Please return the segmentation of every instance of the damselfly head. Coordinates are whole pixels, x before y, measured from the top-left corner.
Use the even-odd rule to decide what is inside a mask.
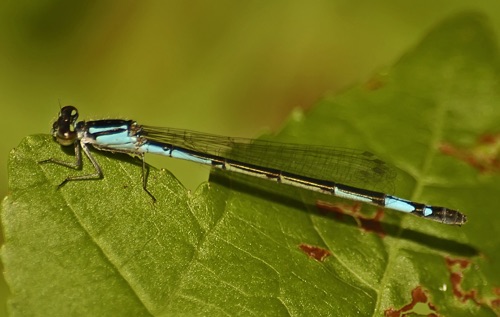
[[[71,106],[64,106],[60,111],[58,119],[53,124],[51,133],[58,143],[65,146],[73,144],[77,136],[77,134],[74,127],[78,118],[78,111],[75,107]]]

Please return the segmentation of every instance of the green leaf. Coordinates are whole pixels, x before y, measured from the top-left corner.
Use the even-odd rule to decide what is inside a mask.
[[[377,209],[361,205],[361,214],[349,216],[317,209],[314,205],[317,198],[330,202],[344,213],[357,204],[265,181],[213,173],[210,181],[191,194],[168,172],[151,169],[147,187],[159,201],[155,205],[142,189],[140,162],[125,155],[93,152],[106,175],[102,180],[70,182],[57,191],[56,186],[68,175],[92,172],[91,164],[86,160],[83,172],[37,161],[53,157],[72,161],[72,152],[64,153],[48,135],[28,136],[11,154],[9,168],[10,193],[3,202],[2,219],[6,241],[2,251],[6,279],[11,289],[9,304],[11,315],[25,316],[204,315],[287,315],[318,316],[381,315],[399,310],[412,302],[412,291],[422,289],[428,300],[412,312],[424,314],[437,313],[447,316],[470,315],[494,316],[495,287],[500,285],[499,263],[500,229],[497,212],[499,186],[498,171],[480,172],[466,157],[479,151],[476,140],[482,135],[497,133],[500,120],[499,60],[494,35],[482,16],[468,14],[445,21],[393,67],[382,72],[366,83],[319,103],[309,114],[295,113],[276,140],[367,149],[399,168],[396,195],[414,200],[458,209],[468,215],[469,222],[462,227],[448,226],[397,212],[385,211],[381,220],[371,218]],[[326,249],[331,255],[318,261],[301,249],[305,245]],[[472,290],[475,300],[464,300],[461,294]],[[440,150],[445,144],[457,150],[446,155]],[[465,266],[458,269],[452,263],[462,260]],[[366,223],[377,226],[375,230],[366,230]],[[491,153],[492,143],[484,145]],[[455,272],[463,278],[457,283]]]

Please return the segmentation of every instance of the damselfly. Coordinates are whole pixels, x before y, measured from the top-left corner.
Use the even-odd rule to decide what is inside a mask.
[[[246,174],[318,192],[412,214],[446,224],[463,225],[467,219],[465,215],[453,209],[414,202],[371,189],[372,185],[391,181],[394,175],[391,168],[372,154],[368,152],[342,148],[280,143],[268,141],[226,137],[178,129],[153,127],[139,124],[132,120],[113,119],[77,122],[78,110],[72,106],[66,106],[61,109],[58,119],[52,126],[52,134],[56,141],[64,146],[73,145],[75,150],[75,162],[67,162],[52,158],[39,163],[53,163],[77,169],[82,167],[82,150],[89,159],[96,171],[91,174],[67,177],[59,186],[60,187],[70,181],[80,180],[99,179],[103,177],[102,169],[88,148],[89,143],[98,150],[124,153],[140,156],[142,159],[143,189],[155,200],[147,188],[145,153],[152,153],[209,165],[218,169]]]

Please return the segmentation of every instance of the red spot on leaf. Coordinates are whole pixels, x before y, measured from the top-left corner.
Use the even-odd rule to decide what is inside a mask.
[[[486,134],[479,136],[474,145],[469,148],[460,148],[448,143],[444,143],[440,146],[440,150],[443,154],[451,156],[465,162],[478,170],[482,173],[496,173],[500,172],[500,133],[495,134]]]
[[[418,303],[426,304],[429,309],[433,312],[437,312],[435,305],[430,302],[425,290],[420,286],[418,286],[412,290],[412,301],[408,304],[402,307],[401,309],[397,310],[390,308],[384,311],[384,315],[387,317],[397,317],[414,315],[413,310]],[[431,313],[426,316],[438,316],[437,313]]]
[[[375,215],[371,218],[366,216],[361,213],[361,203],[348,204],[338,203],[330,203],[321,201],[317,201],[316,205],[318,209],[322,210],[334,215],[336,219],[343,220],[345,216],[349,216],[355,219],[359,227],[368,232],[373,232],[377,234],[381,237],[384,237],[386,234],[382,227],[380,220],[383,218],[384,212],[382,208],[378,209]]]
[[[493,309],[498,310],[496,311],[500,310],[500,287],[496,287],[495,289],[494,287],[494,293],[497,297],[497,298],[492,300],[491,302]]]
[[[470,265],[471,261],[467,259],[454,259],[447,257],[445,258],[447,266],[452,266],[456,265],[460,267],[461,269],[465,269]]]
[[[327,257],[331,255],[331,253],[329,250],[314,246],[303,243],[299,245],[299,248],[310,257],[320,262],[323,262]]]
[[[471,300],[479,306],[483,305],[488,306],[497,311],[500,307],[500,288],[496,287],[493,290],[493,292],[496,296],[496,298],[490,299],[486,299],[479,297],[477,289],[472,289],[468,291],[465,291],[462,286],[462,282],[464,278],[464,271],[470,266],[471,262],[470,260],[462,259],[453,259],[448,257],[445,258],[447,267],[450,273],[450,279],[452,286],[454,296],[462,302],[464,303],[469,300]]]
[[[480,304],[480,302],[477,298],[476,290],[473,289],[467,292],[463,290],[461,285],[464,278],[463,271],[469,267],[471,262],[469,260],[461,259],[453,259],[448,257],[445,258],[448,269],[450,273],[450,279],[452,286],[454,296],[460,300],[461,302],[465,302],[470,299],[474,301],[475,303]]]

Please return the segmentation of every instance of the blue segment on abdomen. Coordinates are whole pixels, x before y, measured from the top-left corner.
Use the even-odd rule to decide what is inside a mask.
[[[187,153],[181,150],[174,149],[170,154],[171,157],[177,158],[194,162],[211,165],[212,164],[212,160],[195,156],[189,153]]]
[[[147,142],[140,146],[137,151],[142,152],[156,154],[186,160],[203,164],[212,165],[212,159],[198,157],[179,149],[175,149],[171,150],[171,147],[166,145],[164,147],[160,144]]]
[[[170,151],[170,148],[168,147],[163,146],[147,142],[145,143],[139,147],[139,151],[142,152],[156,154],[166,156],[171,156],[169,155]]]
[[[386,196],[385,202],[385,206],[388,208],[404,212],[410,213],[414,211],[415,209],[411,202],[397,197],[391,196]]]
[[[359,201],[367,203],[373,203],[372,199],[369,197],[364,196],[352,191],[347,191],[340,188],[336,187],[334,193],[335,196],[339,197],[356,201]]]
[[[432,214],[433,214],[433,213],[432,209],[428,206],[427,205],[424,209],[424,216],[426,216],[426,217]]]

